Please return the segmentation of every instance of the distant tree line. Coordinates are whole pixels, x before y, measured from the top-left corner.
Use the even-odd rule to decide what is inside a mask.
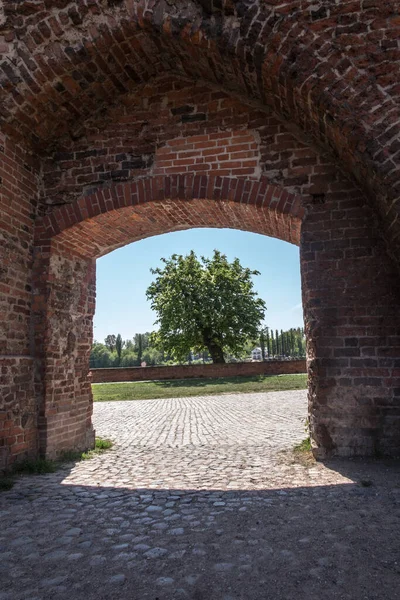
[[[156,336],[155,332],[136,333],[132,339],[123,340],[121,335],[108,334],[103,343],[94,340],[90,357],[90,368],[129,367],[139,366],[144,362],[148,365],[194,364],[212,362],[211,356],[207,350],[200,353],[189,351],[185,360],[177,360],[176,356],[165,352],[156,347],[153,340]],[[251,353],[254,348],[260,346],[264,360],[279,357],[287,357],[296,358],[305,356],[305,343],[304,330],[300,328],[295,328],[285,331],[274,330],[268,327],[263,327],[260,332],[259,336],[247,339],[235,354],[227,354],[226,358],[227,362],[235,362],[251,360]]]
[[[94,341],[91,352],[90,359],[90,368],[124,367],[140,366],[143,361],[149,365],[162,364],[172,358],[165,357],[163,352],[161,352],[150,345],[150,332],[135,334],[133,339],[123,340],[121,335],[110,334],[105,338],[104,343]]]
[[[260,346],[263,358],[280,356],[285,357],[290,357],[294,358],[305,357],[306,353],[305,337],[303,328],[292,328],[286,331],[280,330],[280,332],[276,329],[275,331],[268,327],[264,327],[260,333]]]

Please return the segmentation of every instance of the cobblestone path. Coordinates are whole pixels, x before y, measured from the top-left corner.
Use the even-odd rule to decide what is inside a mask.
[[[0,600],[95,599],[166,600],[180,599],[203,600],[361,600],[400,599],[400,555],[398,538],[400,521],[400,470],[397,462],[338,461],[304,466],[293,460],[290,448],[304,437],[306,393],[290,392],[95,404],[94,422],[98,435],[114,439],[114,449],[94,459],[65,467],[53,474],[20,478],[12,491],[0,494]]]

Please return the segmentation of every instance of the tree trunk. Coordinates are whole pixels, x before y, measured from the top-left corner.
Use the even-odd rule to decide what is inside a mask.
[[[212,359],[213,363],[217,363],[221,364],[225,363],[225,360],[223,352],[222,345],[218,344],[218,338],[213,335],[211,328],[204,328],[202,334],[203,342],[208,351],[208,352]]]
[[[225,363],[225,360],[222,348],[217,345],[214,343],[210,343],[206,345],[211,356],[213,363],[217,363],[221,364]]]

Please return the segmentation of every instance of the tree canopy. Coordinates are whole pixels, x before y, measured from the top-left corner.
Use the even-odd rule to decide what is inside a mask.
[[[255,292],[252,277],[261,273],[242,266],[237,258],[230,263],[225,255],[215,249],[212,259],[203,257],[199,260],[193,250],[186,256],[174,254],[168,259],[163,258],[164,267],[150,270],[156,277],[145,293],[157,315],[158,331],[155,335],[156,344],[165,351],[173,353],[178,360],[185,359],[191,350],[200,351],[207,348],[214,362],[225,362],[224,353],[229,352],[233,354],[240,352],[249,336],[256,338],[266,309],[265,303]]]

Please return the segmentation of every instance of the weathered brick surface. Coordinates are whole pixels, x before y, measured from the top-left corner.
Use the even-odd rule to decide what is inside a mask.
[[[1,25],[1,49],[6,58],[1,64],[3,87],[3,124],[7,131],[25,138],[35,147],[47,150],[63,134],[76,138],[82,135],[88,125],[99,128],[108,106],[159,74],[174,73],[199,81],[210,81],[267,104],[286,119],[297,124],[317,141],[333,149],[345,167],[359,180],[378,207],[392,244],[399,243],[399,191],[400,173],[398,139],[400,127],[398,74],[400,57],[398,42],[400,28],[397,1],[349,0],[338,3],[333,0],[304,5],[296,0],[284,2],[242,2],[238,1],[167,3],[162,0],[128,0],[101,5],[88,0],[55,3],[39,1],[6,2]]]
[[[14,456],[20,453],[34,454],[37,448],[36,439],[37,408],[34,391],[33,352],[30,341],[30,321],[32,286],[32,260],[34,220],[38,199],[38,170],[36,161],[27,153],[6,136],[0,135],[0,469],[11,462]]]
[[[97,257],[127,243],[149,236],[192,227],[230,227],[262,233],[298,244],[300,239],[300,226],[304,211],[300,196],[288,192],[282,187],[270,185],[266,179],[255,181],[240,178],[200,175],[191,173],[186,175],[157,176],[140,179],[131,183],[120,183],[101,189],[74,202],[55,209],[52,213],[38,220],[36,230],[36,245],[47,244],[50,239],[65,250],[90,257]]]
[[[37,451],[37,405],[33,388],[33,357],[1,356],[0,361],[0,470],[9,466],[18,455],[26,455],[35,456]]]
[[[93,328],[92,323],[95,305],[95,263],[92,258],[84,260],[70,252],[60,253],[56,245],[50,246],[50,252],[38,252],[35,266],[40,272],[41,279],[37,286],[38,294],[35,299],[34,321],[36,340],[36,358],[39,384],[36,389],[39,400],[38,424],[39,428],[39,447],[42,454],[52,458],[65,449],[81,449],[90,447],[95,439],[91,423],[92,407],[92,395],[90,381],[88,375],[88,364],[92,341]]]
[[[326,197],[324,203],[308,205],[302,227],[300,248],[305,326],[308,348],[309,401],[312,432],[321,454],[331,451],[342,455],[363,454],[367,455],[400,454],[400,406],[399,402],[400,364],[400,284],[396,268],[388,259],[378,223],[362,197],[355,194],[342,193],[338,196]]]
[[[263,362],[237,363],[194,365],[160,366],[137,367],[125,368],[97,368],[91,370],[91,382],[93,383],[136,381],[161,380],[195,378],[220,377],[227,377],[261,375],[294,374],[306,372],[306,362],[303,360],[275,361]]]
[[[34,222],[38,200],[39,177],[38,172],[39,165],[25,151],[6,136],[0,136],[0,319],[3,325],[0,335],[0,354],[26,355],[31,353],[26,333],[29,328],[29,321],[31,302],[32,283],[31,278]]]
[[[155,156],[154,175],[180,173],[195,172],[199,174],[209,174],[222,177],[235,175],[250,178],[259,178],[261,173],[260,158],[260,143],[257,134],[251,130],[230,130],[213,133],[203,133],[199,135],[175,138],[167,141],[165,145],[156,150]],[[231,111],[234,115],[234,106]]]
[[[271,184],[284,186],[293,193],[312,194],[327,190],[343,177],[331,157],[325,152],[311,148],[305,136],[298,131],[294,134],[267,108],[255,107],[239,97],[211,86],[192,83],[184,79],[163,76],[145,85],[126,97],[123,105],[111,111],[102,129],[89,129],[77,140],[64,139],[46,161],[44,170],[45,204],[62,204],[78,200],[84,192],[88,194],[117,182],[157,175],[167,175],[192,173],[213,176],[232,176],[255,179],[266,177]]]
[[[2,366],[0,414],[10,430],[1,437],[3,447],[34,453],[35,426],[29,416],[39,407],[42,451],[51,454],[69,445],[84,448],[91,434],[87,360],[94,300],[93,259],[115,248],[147,236],[196,226],[233,227],[271,235],[300,245],[305,316],[309,348],[310,404],[314,437],[318,447],[340,454],[399,453],[399,304],[398,271],[400,251],[399,193],[400,189],[399,12],[398,1],[351,0],[314,3],[220,0],[167,3],[162,0],[123,0],[115,2],[23,0],[5,3],[0,18],[1,139],[0,148],[0,253],[0,351]],[[28,422],[24,444],[5,442],[22,423]],[[32,270],[32,242],[34,234],[37,248]]]

